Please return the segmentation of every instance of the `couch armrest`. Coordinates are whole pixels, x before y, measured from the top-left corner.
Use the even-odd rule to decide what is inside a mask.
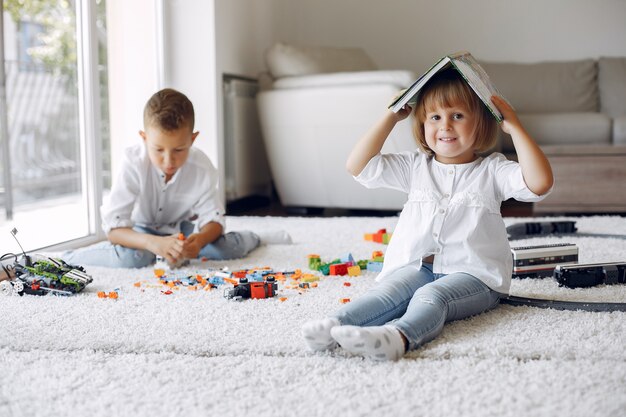
[[[613,119],[613,144],[618,145],[626,145],[626,115],[618,117]]]
[[[400,210],[406,201],[406,194],[387,189],[369,190],[357,183],[347,171],[345,167],[347,157],[355,144],[385,112],[388,104],[397,92],[399,87],[389,84],[370,84],[366,85],[336,85],[314,88],[302,88],[276,89],[260,92],[257,96],[258,109],[263,136],[274,181],[283,206],[352,208],[365,209]],[[407,150],[415,150],[417,146],[413,138],[410,119],[398,123],[383,147],[383,152],[395,152]]]
[[[285,77],[277,79],[273,85],[274,89],[317,88],[322,87],[360,85],[387,84],[396,87],[398,90],[410,86],[415,80],[417,76],[414,72],[401,70],[383,70],[379,71],[342,72],[326,74],[320,74],[301,76]]]

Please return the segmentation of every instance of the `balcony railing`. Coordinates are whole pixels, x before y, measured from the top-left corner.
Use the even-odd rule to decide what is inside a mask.
[[[13,61],[5,61],[9,154],[10,167],[0,161],[0,168],[4,175],[10,175],[12,185],[9,189],[0,182],[0,200],[8,212],[12,212],[12,207],[6,207],[7,203],[19,204],[36,201],[47,196],[58,196],[77,192],[80,188],[80,168],[78,106],[75,68],[57,69],[53,72],[42,65]],[[9,192],[12,198],[5,197]]]

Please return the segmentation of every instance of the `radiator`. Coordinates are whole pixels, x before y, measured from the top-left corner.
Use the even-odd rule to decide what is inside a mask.
[[[251,196],[271,196],[272,180],[260,128],[256,105],[256,96],[259,87],[256,80],[236,76],[224,75],[223,87],[224,91],[224,125],[225,189],[226,201],[232,201]]]

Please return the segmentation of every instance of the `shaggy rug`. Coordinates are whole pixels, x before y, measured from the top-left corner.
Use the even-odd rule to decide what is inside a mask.
[[[626,312],[601,313],[502,306],[488,313],[447,325],[439,338],[395,363],[375,363],[338,350],[332,353],[306,352],[299,333],[301,323],[338,309],[342,298],[355,299],[374,284],[375,273],[369,271],[358,277],[323,277],[316,288],[299,291],[279,283],[279,298],[233,302],[222,297],[226,285],[210,291],[180,289],[168,294],[156,282],[152,269],[122,270],[87,267],[94,280],[83,293],[70,297],[5,297],[0,300],[0,416],[347,416],[581,416],[625,416],[626,404]],[[349,252],[357,259],[369,258],[374,250],[385,250],[385,245],[364,240],[363,235],[384,228],[393,231],[397,217],[311,218],[228,217],[229,230],[287,230],[295,244],[262,246],[245,259],[220,262],[197,262],[186,268],[191,271],[227,267],[232,270],[268,266],[276,270],[307,269],[307,254],[315,253],[329,261]],[[551,278],[540,280],[514,280],[511,294],[566,300],[626,302],[626,285],[615,285],[573,290],[559,287]],[[516,241],[516,245],[569,242],[578,244],[581,262],[626,260],[626,240],[616,238],[572,237],[544,237]],[[626,218],[614,216],[574,218],[581,233],[626,234]],[[118,300],[96,297],[99,291],[120,293]],[[530,220],[505,218],[507,224]]]

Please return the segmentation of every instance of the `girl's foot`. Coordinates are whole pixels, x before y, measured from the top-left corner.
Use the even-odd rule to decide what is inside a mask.
[[[392,326],[386,325],[384,326],[363,327],[353,326],[340,326],[332,328],[330,332],[334,340],[336,340],[342,348],[350,352],[379,361],[383,361],[387,360],[396,361],[404,355],[405,351],[405,346],[400,331]]]
[[[320,320],[313,320],[306,323],[302,326],[301,332],[304,338],[308,348],[312,351],[316,351],[331,350],[337,348],[337,343],[331,335],[331,329],[340,325],[339,321],[335,318],[325,318]]]

